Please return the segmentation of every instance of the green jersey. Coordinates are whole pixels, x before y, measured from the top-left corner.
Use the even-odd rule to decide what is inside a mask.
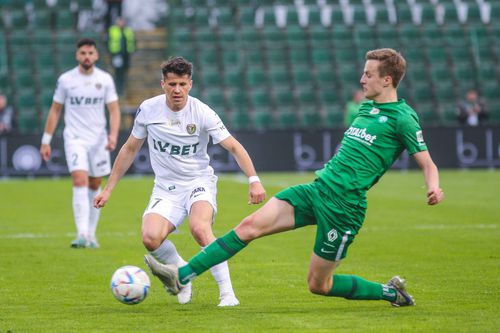
[[[350,127],[346,130],[339,150],[327,164],[324,168],[316,172],[317,176],[329,187],[344,197],[347,201],[365,206],[366,193],[392,165],[402,152],[406,149],[410,155],[427,149],[423,137],[417,113],[401,99],[396,102],[379,104],[373,101],[364,102],[360,107],[358,115]]]

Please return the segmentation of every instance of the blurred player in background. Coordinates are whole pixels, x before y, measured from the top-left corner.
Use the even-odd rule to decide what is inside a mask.
[[[127,26],[124,18],[119,17],[114,25],[109,28],[108,33],[108,49],[111,59],[111,65],[113,66],[114,70],[117,93],[121,96],[125,95],[128,72],[130,66],[131,58],[136,49],[136,44],[135,33],[131,28]]]
[[[95,41],[91,39],[82,39],[77,42],[76,58],[78,66],[64,73],[59,77],[43,134],[40,151],[44,160],[49,161],[51,157],[51,148],[50,144],[64,106],[64,145],[67,164],[72,177],[73,187],[72,205],[77,231],[77,238],[70,243],[72,248],[82,248],[86,247],[95,248],[99,247],[96,237],[96,232],[100,211],[93,207],[93,198],[99,193],[102,177],[109,174],[111,169],[110,152],[116,148],[120,122],[120,112],[117,94],[112,76],[95,66],[99,56]],[[110,134],[107,133],[106,122],[105,105],[108,109],[110,122]]]
[[[352,95],[352,99],[346,103],[346,105],[344,111],[344,124],[345,128],[349,128],[352,122],[353,122],[357,115],[359,111],[359,109],[361,105],[365,100],[364,98],[364,94],[362,90],[355,90]]]
[[[6,95],[0,94],[0,135],[10,132],[12,128],[13,108],[9,105],[8,104]]]
[[[190,230],[194,238],[204,248],[215,240],[212,227],[217,209],[216,203],[217,179],[211,166],[207,152],[207,146],[210,136],[214,144],[219,144],[231,153],[249,180],[249,202],[255,204],[261,203],[265,198],[265,192],[257,175],[250,157],[244,148],[228,131],[217,114],[208,106],[197,99],[188,95],[192,86],[192,64],[181,57],[175,57],[162,64],[162,76],[161,85],[165,93],[147,100],[140,105],[130,137],[120,150],[105,188],[95,199],[95,207],[103,207],[109,199],[114,188],[130,166],[147,137],[152,167],[155,174],[155,183],[150,201],[143,215],[142,228],[143,244],[152,256],[161,263],[181,266],[186,263],[178,253],[175,246],[167,237],[182,224],[183,220],[188,217]],[[227,262],[223,260],[210,269],[219,286],[220,294],[220,306],[235,306],[239,304],[233,290]],[[177,297],[181,305],[190,302],[193,295],[190,282]]]
[[[391,49],[379,49],[367,52],[364,72],[360,81],[366,98],[370,100],[361,105],[358,115],[345,133],[340,150],[317,174],[317,179],[312,183],[293,186],[278,193],[261,208],[246,218],[234,229],[210,245],[190,260],[188,264],[178,268],[171,265],[163,265],[147,254],[145,259],[155,274],[160,277],[173,294],[182,291],[185,285],[211,267],[230,258],[243,249],[253,240],[268,235],[310,225],[317,225],[316,239],[310,263],[308,278],[308,289],[315,294],[361,300],[385,300],[396,306],[414,306],[414,299],[407,293],[404,280],[396,275],[385,284],[368,281],[355,275],[333,274],[363,224],[367,205],[366,193],[392,165],[398,156],[406,149],[413,156],[423,172],[427,188],[427,204],[432,205],[438,204],[444,197],[440,187],[438,170],[427,150],[416,113],[405,101],[397,98],[397,86],[405,73],[406,62],[400,54]]]
[[[483,99],[479,97],[478,92],[474,89],[470,89],[466,94],[465,99],[458,102],[457,109],[457,118],[459,122],[462,126],[477,126],[485,124],[488,118],[488,114],[485,103]]]

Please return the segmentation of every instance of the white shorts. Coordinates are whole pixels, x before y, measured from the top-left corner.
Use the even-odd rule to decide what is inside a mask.
[[[213,218],[214,220],[217,210],[216,198],[217,190],[217,177],[212,176],[198,179],[189,187],[176,187],[170,190],[166,190],[155,186],[148,205],[144,212],[143,216],[150,213],[155,213],[160,215],[169,221],[177,228],[182,224],[184,220],[189,214],[192,204],[198,201],[208,201],[212,206],[214,211]]]
[[[105,140],[96,145],[92,146],[85,144],[80,140],[65,140],[64,143],[67,165],[70,173],[77,170],[87,171],[89,176],[94,177],[102,177],[110,174],[111,168],[111,162],[110,153],[106,148],[107,140]]]

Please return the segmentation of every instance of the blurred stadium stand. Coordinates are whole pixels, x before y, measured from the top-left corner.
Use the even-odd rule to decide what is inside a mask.
[[[143,99],[159,94],[159,64],[166,56],[181,55],[195,64],[193,96],[200,97],[218,112],[231,129],[253,129],[342,127],[343,108],[354,89],[358,88],[366,51],[380,47],[391,47],[400,51],[408,61],[408,70],[399,92],[417,111],[424,125],[455,125],[455,103],[471,88],[476,88],[486,100],[491,112],[491,122],[500,122],[500,62],[500,0],[326,0],[264,1],[242,0],[165,0],[167,11],[155,24],[156,28],[138,32],[139,52],[134,56],[125,107],[135,108]],[[45,0],[1,0],[0,67],[0,90],[8,94],[16,107],[19,131],[27,133],[40,131],[51,101],[51,94],[58,74],[74,65],[74,43],[79,36],[92,36],[102,43],[104,35],[83,25],[82,18],[92,16],[92,0],[58,0],[56,7],[50,7]]]

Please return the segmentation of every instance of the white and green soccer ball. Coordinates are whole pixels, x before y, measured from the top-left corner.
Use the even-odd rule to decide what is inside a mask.
[[[134,266],[124,266],[117,269],[114,273],[111,279],[111,289],[114,296],[117,300],[125,304],[131,305],[140,303],[146,298],[150,287],[150,280],[145,271],[138,267]]]

